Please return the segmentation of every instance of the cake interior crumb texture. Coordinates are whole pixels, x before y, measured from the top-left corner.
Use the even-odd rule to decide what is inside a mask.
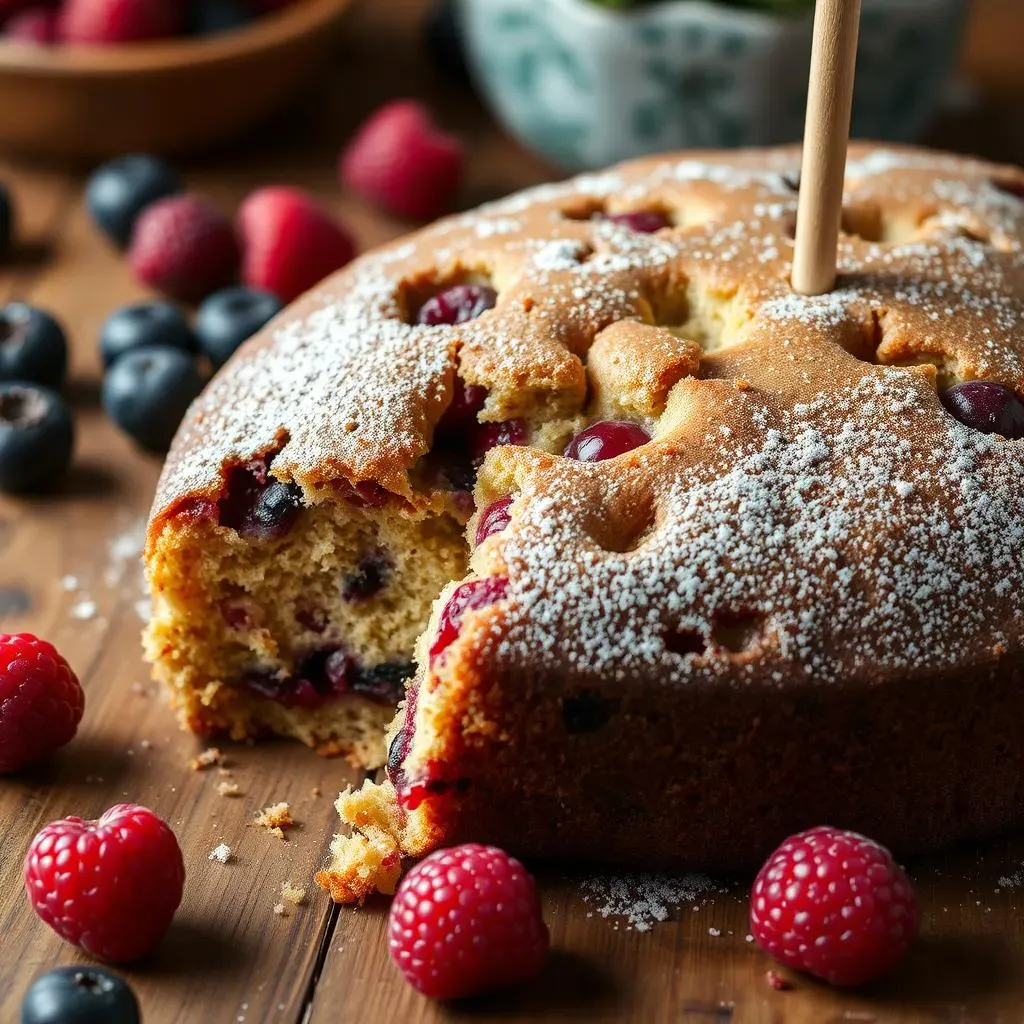
[[[319,882],[341,901],[394,888],[404,858],[468,838],[499,843],[522,855],[716,873],[756,865],[786,833],[823,822],[862,830],[904,853],[1005,830],[1024,821],[1022,666],[1024,599],[1024,442],[981,431],[949,414],[942,392],[964,382],[984,380],[1024,395],[1024,174],[1013,168],[921,150],[853,146],[848,163],[836,290],[822,297],[797,296],[789,289],[800,155],[793,149],[653,158],[528,191],[441,222],[362,258],[306,296],[236,354],[189,413],[167,461],[152,513],[146,557],[154,601],[146,648],[190,729],[244,738],[279,732],[374,768],[388,758],[387,778],[340,795],[341,830]],[[584,427],[624,419],[651,440],[601,463],[564,458],[565,444]],[[419,325],[422,304],[456,283],[493,289],[495,305],[461,324]],[[475,541],[486,508],[507,501],[507,527]],[[618,214],[654,214],[658,230],[635,232]],[[405,681],[405,705],[387,727]]]

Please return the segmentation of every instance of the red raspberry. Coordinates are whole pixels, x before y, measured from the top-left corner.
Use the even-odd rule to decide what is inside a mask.
[[[72,816],[46,825],[34,838],[24,861],[24,878],[29,899],[37,914],[62,937],[96,958],[110,962],[123,962],[137,959],[153,949],[167,930],[183,895],[184,865],[177,839],[167,824],[150,810],[135,804],[120,804],[110,808],[95,822]]]
[[[70,0],[65,0],[60,12],[58,34],[63,41],[74,44],[100,45],[152,40],[174,36],[182,27],[184,10],[181,0]]]
[[[441,999],[460,998],[525,981],[540,971],[550,944],[535,881],[519,861],[499,849],[475,844],[467,844],[435,852],[413,868],[400,884],[390,910],[389,953],[408,982],[423,995]]]
[[[84,693],[73,671],[52,645],[29,634],[0,634],[0,773],[15,771],[66,744],[74,737],[84,709]]]
[[[8,39],[37,44],[51,44],[57,39],[58,11],[43,7],[32,7],[12,17],[5,23],[3,33]]]
[[[759,946],[780,963],[816,976],[836,986],[860,985],[890,970],[902,959],[918,932],[919,912],[916,897],[907,876],[885,848],[859,834],[823,826],[789,837],[769,858],[754,881],[751,898],[751,930]]]
[[[393,213],[413,219],[430,220],[445,211],[461,181],[464,159],[464,149],[457,139],[437,129],[424,106],[414,100],[397,100],[382,106],[360,128],[340,157],[339,174],[344,184]]]
[[[297,188],[279,186],[262,188],[249,195],[241,205],[237,218],[237,229],[243,248],[242,280],[248,285],[272,292],[283,302],[290,301],[351,260],[355,252],[355,245],[351,236],[324,212],[311,196]]]
[[[234,281],[239,259],[237,241],[230,221],[209,203],[193,195],[185,194],[159,199],[146,207],[135,222],[128,258],[133,269],[141,281],[183,301],[197,300]]]

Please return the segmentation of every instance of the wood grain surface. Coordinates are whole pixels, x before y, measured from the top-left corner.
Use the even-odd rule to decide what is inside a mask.
[[[36,973],[80,958],[30,913],[20,882],[21,861],[33,833],[45,822],[70,813],[93,816],[122,799],[150,805],[173,825],[185,852],[186,897],[166,942],[151,959],[126,971],[142,1002],[146,1024],[213,1024],[484,1021],[777,1022],[1024,1021],[1024,841],[998,841],[909,865],[925,907],[923,936],[905,968],[879,986],[857,994],[840,993],[787,974],[794,988],[777,992],[766,981],[768,962],[746,938],[745,882],[719,881],[692,900],[667,902],[668,919],[643,932],[585,899],[594,878],[539,868],[554,951],[543,977],[518,995],[457,1006],[432,1005],[403,984],[387,960],[385,901],[336,910],[311,883],[334,825],[333,795],[356,775],[340,761],[327,761],[291,744],[222,747],[241,796],[221,796],[219,769],[196,772],[187,763],[205,745],[180,732],[140,659],[138,542],[160,464],[135,450],[98,410],[97,330],[114,307],[142,296],[123,261],[96,236],[81,207],[82,177],[56,168],[0,162],[0,180],[12,188],[22,223],[15,263],[0,269],[0,301],[18,296],[53,310],[67,324],[73,345],[71,397],[80,431],[74,470],[63,488],[41,501],[0,500],[0,630],[34,630],[57,644],[77,669],[87,692],[87,712],[77,739],[50,762],[24,775],[0,779],[0,931],[0,1023],[16,1022],[23,992]],[[229,211],[253,185],[283,181],[304,184],[347,220],[365,249],[408,229],[341,194],[333,170],[337,149],[363,115],[389,96],[421,94],[469,141],[471,157],[462,203],[466,206],[551,177],[553,172],[502,135],[474,100],[441,79],[421,57],[415,32],[420,0],[365,0],[357,3],[331,70],[301,106],[244,144],[182,166],[187,183]],[[931,138],[935,143],[1024,163],[1024,73],[1019,62],[1020,0],[977,0],[968,65],[993,91],[983,104],[946,116]],[[298,824],[285,842],[250,824],[255,811],[279,800],[288,800]],[[282,918],[273,911],[284,880],[308,888],[308,901]],[[222,841],[234,851],[227,865],[207,859]]]

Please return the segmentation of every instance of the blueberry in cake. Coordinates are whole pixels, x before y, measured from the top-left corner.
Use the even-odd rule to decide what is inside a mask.
[[[374,767],[386,757],[386,778],[338,798],[346,826],[319,881],[340,901],[394,888],[402,858],[466,839],[493,842],[519,854],[666,867],[750,868],[786,835],[825,819],[872,835],[905,854],[1022,822],[1024,616],[1024,173],[924,150],[853,147],[849,156],[837,290],[820,297],[795,296],[789,286],[800,161],[795,149],[656,158],[533,190],[443,222],[361,259],[307,296],[235,355],[191,411],[172,450],[154,506],[147,560],[155,601],[148,651],[194,730],[288,734]],[[381,737],[406,678],[412,680],[384,747]]]

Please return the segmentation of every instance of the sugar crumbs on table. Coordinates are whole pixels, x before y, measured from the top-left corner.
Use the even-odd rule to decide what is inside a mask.
[[[595,904],[596,910],[603,918],[625,918],[627,930],[649,931],[656,923],[668,920],[674,909],[717,890],[715,883],[704,875],[690,874],[677,876],[645,873],[631,875],[596,876],[583,881],[581,896],[584,902]]]
[[[82,600],[73,605],[70,610],[71,617],[80,621],[86,621],[94,619],[96,617],[98,609],[96,602],[89,600]]]
[[[783,977],[773,970],[768,970],[765,977],[768,984],[774,989],[778,991],[788,991],[792,990],[794,986],[790,981]]]
[[[285,917],[289,916],[288,910],[284,904],[279,902],[273,906],[273,913],[281,917]]]
[[[222,864],[226,864],[232,859],[232,853],[231,849],[227,844],[221,843],[214,848],[208,855],[208,859],[212,861],[216,861]]]
[[[65,575],[60,579],[59,584],[62,590],[67,591],[73,591],[78,589],[80,584],[78,578],[72,575]]]
[[[272,834],[282,839],[286,839],[285,830],[295,824],[290,812],[290,808],[288,802],[280,802],[263,809],[256,814],[254,824],[265,828]]]
[[[189,762],[189,768],[194,771],[202,771],[214,766],[221,766],[225,764],[225,758],[220,749],[216,747],[209,747],[193,758]]]

